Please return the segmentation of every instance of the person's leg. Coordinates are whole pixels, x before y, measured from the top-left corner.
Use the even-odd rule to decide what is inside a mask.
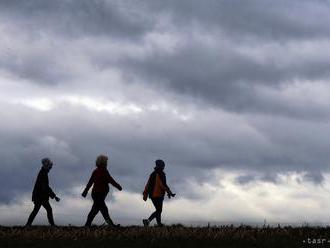
[[[47,216],[49,224],[52,226],[54,226],[55,225],[53,215],[52,208],[49,202],[50,201],[44,201],[43,203],[42,201],[42,206],[44,207],[47,212]]]
[[[156,210],[156,220],[158,225],[160,226],[162,225],[161,220],[161,216],[163,205],[163,200],[165,199],[161,198],[157,198],[155,203],[157,204],[155,204]]]
[[[111,218],[110,217],[108,209],[106,205],[105,200],[107,194],[100,194],[99,197],[99,206],[101,213],[105,220],[109,225],[114,225],[114,224]]]
[[[163,202],[164,199],[162,197],[158,197],[156,198],[151,198],[153,204],[155,208],[155,212],[152,213],[148,219],[149,222],[151,222],[155,217],[157,221],[157,224],[161,224],[161,214],[162,210]]]
[[[42,205],[38,202],[34,202],[34,208],[30,215],[26,224],[26,226],[30,226],[31,225],[39,210],[41,206]]]
[[[157,209],[156,204],[157,206],[156,199],[158,198],[151,198],[151,200],[156,210],[156,211],[153,212],[148,219],[149,223],[150,222],[156,217],[157,213]]]
[[[91,226],[93,220],[99,211],[99,206],[98,197],[94,195],[96,194],[94,193],[92,193],[93,205],[88,215],[87,220],[85,224],[85,226]]]

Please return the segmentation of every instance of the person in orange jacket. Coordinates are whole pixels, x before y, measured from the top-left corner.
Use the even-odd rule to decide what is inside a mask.
[[[108,157],[104,155],[98,155],[96,162],[96,168],[93,172],[91,177],[87,185],[82,194],[83,197],[86,197],[88,192],[92,185],[93,185],[92,193],[93,205],[88,216],[85,226],[90,227],[93,220],[100,210],[106,222],[110,226],[120,226],[114,224],[109,215],[108,209],[105,202],[105,199],[109,191],[109,183],[116,187],[120,192],[123,188],[112,178],[107,169],[107,165]]]
[[[155,165],[154,170],[150,175],[147,183],[144,190],[143,195],[143,199],[145,202],[149,196],[155,208],[155,212],[152,213],[148,219],[143,219],[143,226],[149,226],[150,223],[155,217],[157,222],[157,226],[163,226],[161,220],[161,216],[163,204],[165,194],[166,192],[169,198],[176,196],[171,191],[166,182],[166,176],[164,172],[165,165],[164,161],[159,159],[155,161],[156,167]]]

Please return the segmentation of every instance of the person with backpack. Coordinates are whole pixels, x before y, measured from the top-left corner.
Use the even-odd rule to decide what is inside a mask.
[[[115,225],[109,215],[108,209],[105,202],[106,197],[109,191],[109,183],[115,187],[120,191],[122,190],[122,187],[112,178],[107,169],[108,157],[104,155],[98,155],[96,162],[96,168],[93,172],[87,185],[82,194],[83,197],[86,197],[89,190],[93,185],[92,193],[91,194],[93,201],[93,205],[88,215],[87,220],[85,224],[86,227],[90,227],[93,220],[100,210],[106,222],[110,227],[115,227],[120,225]]]
[[[52,209],[50,204],[49,202],[49,198],[55,199],[57,202],[60,201],[60,198],[56,196],[56,195],[50,187],[49,184],[48,174],[51,169],[52,169],[53,163],[49,158],[45,158],[41,160],[42,164],[42,165],[41,169],[38,174],[34,187],[32,195],[32,200],[34,203],[34,208],[30,215],[26,224],[26,226],[31,226],[34,219],[42,206],[46,209],[47,213],[47,217],[50,225],[55,226]]]
[[[155,165],[154,170],[150,175],[148,181],[143,192],[143,201],[147,201],[148,196],[150,198],[155,208],[155,210],[148,219],[143,219],[143,226],[149,226],[150,223],[155,217],[157,222],[157,226],[161,227],[163,225],[161,221],[161,216],[163,205],[164,197],[166,192],[169,198],[176,196],[171,191],[169,187],[166,182],[166,176],[164,172],[165,164],[163,160],[159,159],[155,161],[156,167]]]

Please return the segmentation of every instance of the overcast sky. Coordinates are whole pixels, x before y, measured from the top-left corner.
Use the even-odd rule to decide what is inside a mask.
[[[60,224],[83,224],[92,202],[79,197],[94,167],[97,155],[103,153],[109,155],[109,171],[124,188],[122,192],[111,191],[107,201],[111,215],[116,222],[135,224],[152,212],[152,205],[142,201],[141,193],[148,176],[152,172],[155,159],[165,160],[168,182],[178,198],[165,201],[164,221],[189,223],[198,221],[261,222],[265,219],[276,222],[330,222],[330,170],[330,138],[330,27],[330,2],[325,0],[310,1],[232,0],[225,1],[163,0],[48,0],[0,0],[0,220],[0,224],[24,224],[32,208],[31,191],[43,157],[50,157],[55,163],[49,175],[51,187],[63,200],[59,203],[52,202],[56,221]],[[35,223],[47,223],[45,213],[41,211]]]

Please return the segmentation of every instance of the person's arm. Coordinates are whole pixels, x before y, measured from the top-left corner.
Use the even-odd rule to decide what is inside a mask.
[[[150,184],[150,177],[152,176],[149,176],[149,178],[145,186],[143,193],[143,200],[146,201],[148,197],[148,195]]]
[[[166,180],[166,176],[165,173],[161,173],[163,174],[159,175],[161,180],[161,187],[164,188],[162,189],[166,191],[169,198],[174,197],[175,195],[175,193],[174,195],[167,184]]]
[[[50,198],[54,199],[54,197],[57,202],[61,200],[60,199],[53,191],[50,187],[48,187],[49,193]]]
[[[48,194],[51,199],[54,199],[54,197],[56,201],[60,201],[60,198],[58,197],[57,196],[53,191],[49,185],[48,175],[46,175],[45,180],[46,182],[45,183],[47,188]]]
[[[56,195],[53,191],[50,186],[48,186],[48,190],[50,198],[54,199],[56,196]]]
[[[162,173],[163,174],[159,174],[159,176],[161,180],[161,184],[160,184],[162,189],[166,191],[167,193],[170,192],[170,188],[168,186],[166,182],[166,175]]]
[[[83,197],[86,197],[89,190],[93,184],[94,182],[94,173],[96,172],[93,172],[84,190],[82,194]]]
[[[114,180],[111,176],[107,170],[107,177],[108,183],[109,183],[115,187],[120,191],[122,190],[122,189],[121,185]]]

